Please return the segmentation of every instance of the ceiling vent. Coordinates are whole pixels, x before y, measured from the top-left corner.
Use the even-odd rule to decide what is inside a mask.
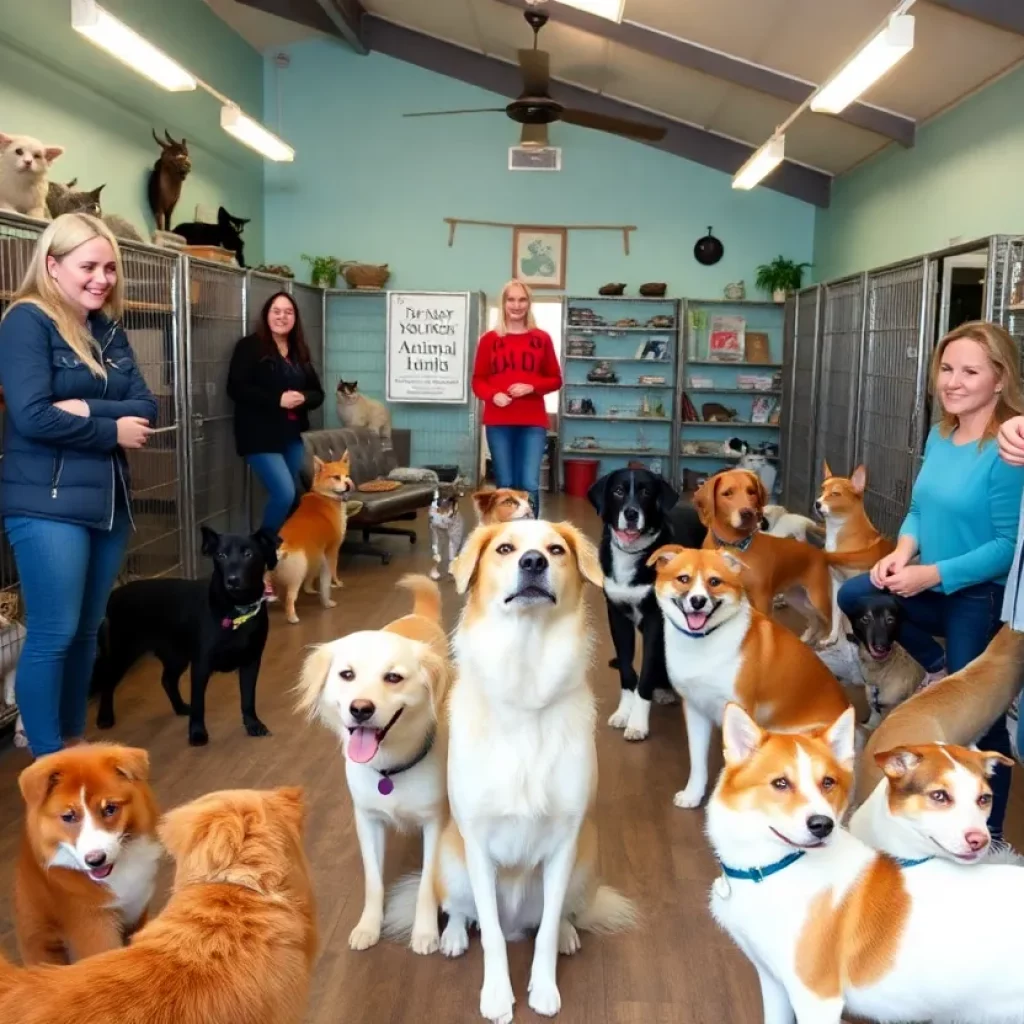
[[[561,171],[561,147],[529,147],[515,146],[509,148],[509,157],[508,170],[513,171]]]

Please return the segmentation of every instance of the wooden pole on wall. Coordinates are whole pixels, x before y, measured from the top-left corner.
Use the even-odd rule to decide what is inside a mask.
[[[539,230],[546,228],[569,231],[609,231],[622,232],[624,252],[627,257],[630,253],[630,234],[638,229],[635,225],[539,225],[530,223],[529,228]],[[443,221],[449,225],[448,246],[453,247],[457,224],[513,229],[522,226],[514,223],[461,218],[445,217]]]

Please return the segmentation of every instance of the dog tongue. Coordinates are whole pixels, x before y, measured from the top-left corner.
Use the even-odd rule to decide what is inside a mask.
[[[635,542],[640,536],[640,531],[634,530],[618,530],[617,533],[621,540],[627,543]]]
[[[114,865],[113,864],[109,864],[97,869],[90,871],[90,875],[95,879],[100,880],[106,879],[112,873]]]
[[[350,759],[358,763],[364,764],[370,761],[376,754],[379,748],[379,741],[376,729],[372,728],[359,727],[352,731],[347,748],[347,754]]]
[[[700,612],[687,612],[686,615],[687,624],[691,631],[698,631],[704,627],[709,617],[708,613]]]

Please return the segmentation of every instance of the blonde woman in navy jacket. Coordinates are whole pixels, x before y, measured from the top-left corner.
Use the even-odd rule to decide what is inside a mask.
[[[118,323],[123,304],[123,271],[117,242],[102,222],[84,214],[67,214],[53,221],[38,240],[28,272],[0,324],[0,378],[6,407],[0,500],[4,528],[13,549],[21,587],[27,635],[17,668],[16,697],[32,755],[41,757],[82,739],[98,630],[132,530],[129,473],[125,449],[143,447],[154,427],[159,409],[138,368],[125,332]]]

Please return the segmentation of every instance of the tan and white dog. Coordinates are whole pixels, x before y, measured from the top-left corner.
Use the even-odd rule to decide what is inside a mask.
[[[534,518],[533,511],[529,503],[527,492],[510,488],[492,488],[474,492],[472,496],[479,524],[485,525],[526,518]]]
[[[851,817],[848,829],[866,844],[910,864],[940,857],[959,864],[976,864],[987,854],[991,839],[987,823],[992,803],[992,791],[988,780],[998,764],[1012,766],[1013,760],[997,752],[985,752],[954,745],[934,743],[917,746],[906,746],[875,754],[875,759],[886,776]]]
[[[906,866],[868,846],[840,826],[853,782],[855,721],[852,707],[830,726],[809,736],[766,733],[737,705],[728,706],[723,723],[725,766],[708,807],[707,834],[723,872],[712,886],[711,913],[755,967],[761,983],[764,1024],[838,1024],[844,1012],[870,1020],[1010,1024],[1021,1020],[1024,1006],[1024,936],[1017,924],[1024,918],[1024,874],[1017,866],[983,863],[967,870],[943,858]],[[998,907],[994,936],[983,942],[966,938],[977,934],[979,908]]]
[[[653,552],[647,563],[656,567],[655,594],[665,622],[664,636],[667,674],[672,685],[682,698],[689,749],[690,776],[685,788],[674,795],[677,808],[697,808],[706,793],[712,728],[720,725],[726,704],[734,701],[775,730],[794,731],[817,727],[833,722],[849,704],[840,684],[814,652],[793,633],[753,607],[743,585],[743,561],[724,549],[688,549],[668,544]]]
[[[505,1024],[512,1020],[514,999],[505,942],[537,927],[528,1003],[539,1015],[554,1016],[562,1005],[556,979],[557,957],[579,950],[578,929],[610,932],[632,926],[636,915],[631,902],[599,882],[594,801],[597,787],[596,706],[588,681],[593,642],[584,599],[586,581],[601,587],[602,577],[595,546],[570,524],[525,519],[476,528],[455,563],[456,589],[468,595],[453,641],[457,676],[451,693],[448,786],[452,817],[443,837],[437,881],[441,906],[449,916],[440,944],[445,955],[456,956],[468,949],[467,922],[479,923],[485,957],[479,1010],[485,1019]]]
[[[444,708],[449,677],[447,637],[442,625],[442,602],[438,585],[423,575],[407,575],[398,584],[414,593],[413,611],[378,630],[361,630],[315,648],[306,661],[298,687],[298,710],[318,720],[338,736],[344,750],[346,772],[365,875],[364,907],[349,939],[350,947],[361,951],[378,943],[384,916],[383,871],[387,830],[413,827],[423,830],[423,883],[417,892],[411,938],[412,950],[423,955],[438,949],[437,905],[432,879],[441,831],[448,814],[445,786],[446,734]]]

